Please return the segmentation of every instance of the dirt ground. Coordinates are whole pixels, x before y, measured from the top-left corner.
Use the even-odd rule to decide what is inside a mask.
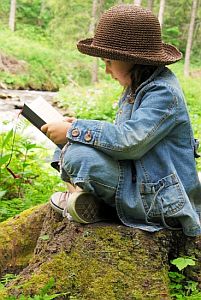
[[[0,71],[5,71],[14,74],[20,73],[24,71],[25,71],[26,66],[26,62],[21,60],[20,61],[16,59],[1,52],[0,53]]]
[[[201,77],[201,69],[193,71],[190,73],[193,78],[196,78]]]

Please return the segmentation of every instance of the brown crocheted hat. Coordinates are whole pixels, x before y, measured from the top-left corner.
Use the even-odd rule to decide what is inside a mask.
[[[153,15],[151,11],[131,4],[123,4],[121,5],[113,6],[102,15],[97,27],[94,38],[91,38],[79,41],[77,45],[79,51],[85,54],[92,56],[105,58],[113,60],[129,61],[133,61],[134,63],[148,65],[164,65],[173,63],[181,59],[182,55],[177,48],[169,44],[162,43],[160,25],[158,19]]]

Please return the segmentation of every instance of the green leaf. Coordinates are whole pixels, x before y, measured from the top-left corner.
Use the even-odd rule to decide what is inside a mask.
[[[195,259],[188,257],[179,257],[179,258],[172,260],[171,263],[177,267],[180,271],[184,269],[188,266],[191,265],[189,266],[194,266],[195,264]]]
[[[9,161],[10,157],[10,154],[7,154],[3,156],[0,158],[0,167],[3,167],[1,166],[5,164]]]
[[[39,147],[35,144],[26,144],[25,146],[27,150],[38,148]]]
[[[46,295],[49,290],[55,285],[55,281],[53,277],[51,277],[45,286],[41,289],[40,294],[42,296]]]
[[[2,144],[2,148],[6,147],[5,146],[13,136],[13,129],[11,129],[7,134],[3,140]]]
[[[0,285],[0,291],[4,289],[5,287],[1,282]]]
[[[7,191],[5,190],[3,191],[2,189],[0,192],[0,199],[5,195]]]
[[[42,235],[44,236],[40,236],[39,239],[44,240],[44,241],[49,240],[49,235]]]
[[[184,278],[185,280],[185,276],[183,274],[176,272],[169,272],[168,274],[170,279],[175,282],[181,282]]]

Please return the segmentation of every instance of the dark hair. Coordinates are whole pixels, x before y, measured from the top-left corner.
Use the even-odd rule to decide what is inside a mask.
[[[133,93],[135,93],[136,89],[153,74],[154,71],[156,70],[157,66],[147,65],[141,65],[135,64],[132,68],[130,72],[131,74],[131,88]]]

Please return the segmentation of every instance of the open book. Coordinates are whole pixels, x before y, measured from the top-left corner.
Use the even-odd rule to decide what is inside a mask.
[[[42,132],[41,129],[42,126],[47,123],[54,122],[63,121],[64,119],[63,117],[53,106],[40,96],[38,98],[30,103],[24,103],[21,114],[36,127]],[[62,149],[64,145],[57,145],[58,147]]]

